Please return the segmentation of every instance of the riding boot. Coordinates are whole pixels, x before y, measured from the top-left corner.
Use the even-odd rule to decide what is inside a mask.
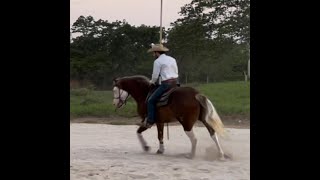
[[[154,123],[152,123],[148,122],[148,121],[147,117],[141,124],[140,126],[147,128],[151,128],[152,127]]]

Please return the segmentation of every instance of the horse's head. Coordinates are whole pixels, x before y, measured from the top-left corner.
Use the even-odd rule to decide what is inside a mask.
[[[126,102],[129,96],[129,93],[126,91],[121,88],[123,88],[122,86],[121,79],[119,78],[114,78],[113,81],[113,105],[117,107],[115,108],[121,108],[125,103],[126,105]]]
[[[144,103],[145,100],[150,90],[151,90],[155,87],[150,83],[150,81],[147,77],[139,75],[134,75],[136,76],[129,76],[118,78],[114,78],[113,81],[113,95],[114,97],[113,101],[113,105],[117,107],[118,108],[122,107],[126,102],[130,94],[134,99],[135,99],[138,104],[140,103]]]

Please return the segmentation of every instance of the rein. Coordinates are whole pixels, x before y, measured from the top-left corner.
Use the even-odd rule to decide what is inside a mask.
[[[127,96],[124,101],[123,99],[122,101],[121,97],[123,90],[120,94],[120,88],[118,88],[119,90],[119,94],[118,92],[119,96],[113,99],[119,99],[119,103],[120,101],[122,103],[120,107],[116,107],[115,110],[116,113],[117,109],[121,108],[124,104],[125,106],[128,99],[130,96],[129,92]]]

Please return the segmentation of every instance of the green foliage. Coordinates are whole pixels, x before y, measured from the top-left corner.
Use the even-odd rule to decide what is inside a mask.
[[[249,56],[250,31],[249,27],[250,19],[250,1],[246,0],[239,1],[235,0],[227,1],[206,1],[194,0],[182,7],[180,13],[183,17],[172,23],[173,27],[168,32],[168,45],[172,55],[177,58],[178,63],[180,70],[180,75],[182,82],[187,83],[191,81],[198,81],[202,82],[209,81],[239,80],[244,79],[243,71],[247,71],[247,63]]]
[[[110,88],[110,83],[114,77],[128,75],[148,73],[149,76],[152,66],[152,62],[150,54],[146,53],[151,43],[157,41],[158,33],[158,27],[141,26],[137,27],[129,25],[126,21],[118,21],[110,23],[108,21],[100,20],[96,21],[90,16],[86,17],[80,16],[76,22],[72,25],[72,33],[81,33],[81,35],[73,39],[70,49],[70,72],[71,78],[81,81],[87,80],[95,84],[97,88],[101,88],[103,89]],[[145,63],[151,66],[147,68]]]

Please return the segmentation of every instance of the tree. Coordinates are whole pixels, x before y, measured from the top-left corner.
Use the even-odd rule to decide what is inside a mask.
[[[152,63],[150,54],[147,54],[147,50],[152,42],[158,42],[159,27],[155,26],[151,27],[143,25],[138,27],[132,26],[124,20],[124,21],[109,22],[100,19],[96,21],[90,16],[86,17],[80,16],[77,21],[72,25],[72,33],[80,33],[80,35],[72,39],[70,47],[70,71],[71,78],[80,80],[82,81],[87,80],[94,83],[97,87],[107,88],[107,84],[112,81],[112,78],[118,76],[138,74],[150,75],[152,68]]]
[[[206,1],[198,0],[192,0],[191,4],[187,4],[181,8],[180,14],[184,16],[182,19],[178,19],[175,23],[184,22],[196,19],[201,19],[204,23],[204,24],[209,30],[207,34],[214,38],[225,37],[230,37],[237,41],[244,43],[250,43],[250,0],[232,0],[226,1],[210,0]]]
[[[172,54],[177,57],[182,72],[181,76],[187,76],[187,74],[198,74],[198,80],[205,79],[201,77],[205,75],[208,82],[209,76],[215,76],[214,79],[223,79],[227,77],[227,74],[231,75],[237,68],[241,67],[243,72],[243,56],[242,52],[248,53],[247,47],[242,45],[249,43],[250,39],[249,23],[250,17],[250,1],[206,1],[194,0],[190,3],[182,7],[180,13],[183,17],[172,23],[173,28],[169,29],[168,36],[168,45],[173,50]],[[214,72],[211,71],[216,67],[220,67],[220,69]],[[236,53],[231,56],[230,52]]]

